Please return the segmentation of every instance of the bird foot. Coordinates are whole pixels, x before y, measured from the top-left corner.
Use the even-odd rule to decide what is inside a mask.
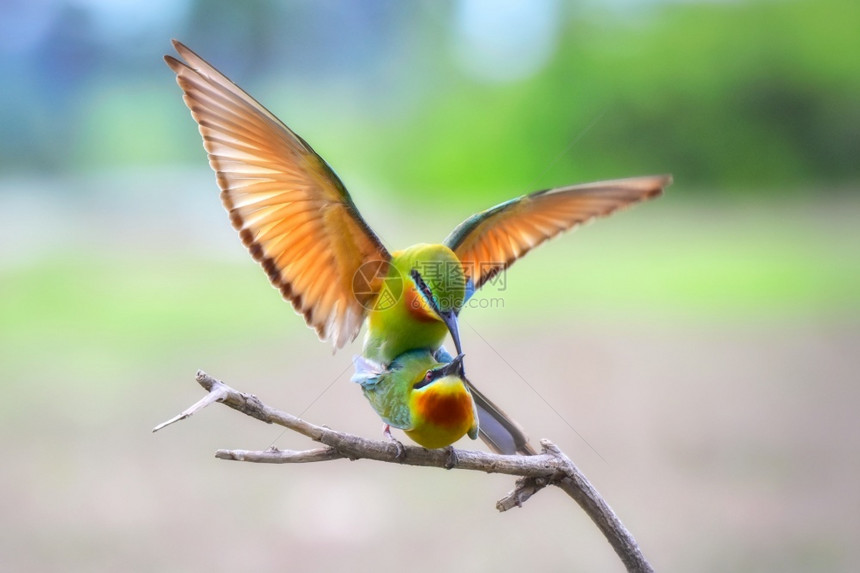
[[[400,461],[404,460],[406,455],[404,445],[391,434],[390,425],[386,424],[383,429],[383,433],[387,439],[391,441],[395,444],[396,450],[396,459]]]
[[[456,451],[453,446],[449,446],[445,448],[447,456],[445,464],[445,468],[449,470],[457,466],[458,462],[458,457]]]

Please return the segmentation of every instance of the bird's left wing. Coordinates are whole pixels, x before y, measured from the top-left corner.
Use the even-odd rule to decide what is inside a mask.
[[[472,292],[538,245],[562,232],[587,222],[596,217],[606,216],[619,209],[640,201],[659,196],[672,180],[669,174],[605,181],[535,192],[506,202],[471,217],[459,225],[445,240],[445,244],[454,251],[462,263]]]
[[[186,103],[199,127],[211,166],[216,173],[223,203],[244,244],[266,272],[271,282],[316,331],[319,337],[339,348],[357,335],[368,307],[376,295],[382,279],[388,271],[389,253],[361,217],[341,181],[326,163],[308,144],[250,96],[186,46],[175,41],[174,46],[184,61],[165,55],[166,64],[175,72]]]

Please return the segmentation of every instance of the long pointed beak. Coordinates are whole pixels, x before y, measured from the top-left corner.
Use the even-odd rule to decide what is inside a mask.
[[[453,310],[448,310],[444,311],[440,310],[433,297],[431,290],[423,279],[418,270],[413,268],[410,273],[413,280],[418,288],[424,299],[431,308],[440,318],[446,325],[451,335],[454,342],[457,354],[462,356],[462,351],[459,334],[457,315]],[[460,371],[462,374],[463,370],[461,367]]]
[[[458,354],[452,361],[439,368],[439,371],[442,376],[449,376],[453,375],[463,377],[463,366],[462,364],[464,356],[463,354]]]
[[[458,319],[456,313],[452,310],[447,311],[441,311],[437,313],[446,325],[453,339],[457,354],[461,356],[463,354],[460,341],[458,325]]]

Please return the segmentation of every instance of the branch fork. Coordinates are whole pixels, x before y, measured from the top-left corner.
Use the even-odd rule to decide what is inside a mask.
[[[241,450],[217,450],[215,456],[219,459],[248,462],[280,464],[321,462],[342,459],[356,460],[363,459],[407,465],[478,471],[519,476],[514,488],[496,503],[496,508],[501,512],[520,506],[539,491],[550,485],[556,485],[576,501],[604,534],[629,571],[646,572],[653,571],[632,536],[605,501],[568,457],[550,440],[541,440],[542,452],[534,456],[506,455],[449,448],[432,450],[388,440],[371,440],[313,424],[291,414],[269,407],[253,395],[238,391],[202,371],[197,371],[196,380],[208,392],[203,398],[176,416],[156,426],[153,433],[189,417],[215,402],[220,402],[235,410],[267,423],[280,425],[320,443],[322,447],[305,450],[283,450],[273,447],[261,451]]]

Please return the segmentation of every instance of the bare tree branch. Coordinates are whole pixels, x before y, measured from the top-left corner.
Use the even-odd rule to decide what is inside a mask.
[[[324,445],[324,447],[302,451],[270,449],[262,451],[232,450],[217,450],[216,457],[220,459],[261,463],[306,463],[335,460],[345,458],[352,460],[365,459],[408,465],[479,471],[520,476],[514,489],[495,504],[498,510],[503,511],[520,506],[539,491],[549,485],[557,486],[574,499],[604,534],[629,572],[649,572],[653,571],[632,536],[605,501],[568,457],[549,440],[541,440],[542,452],[534,456],[505,455],[450,448],[431,450],[415,446],[407,446],[391,440],[382,441],[370,440],[312,424],[300,418],[265,405],[255,396],[238,391],[200,370],[195,379],[209,392],[205,397],[175,417],[155,427],[154,432],[190,416],[216,401],[264,422],[281,425]]]
[[[341,459],[345,457],[331,447],[326,447],[303,451],[283,450],[271,447],[263,451],[233,450],[217,450],[215,456],[220,459],[249,462],[278,464],[289,463],[308,463]]]
[[[503,512],[516,507],[522,507],[522,504],[539,491],[551,483],[550,479],[543,477],[524,477],[517,480],[515,488],[495,504],[498,511]]]

